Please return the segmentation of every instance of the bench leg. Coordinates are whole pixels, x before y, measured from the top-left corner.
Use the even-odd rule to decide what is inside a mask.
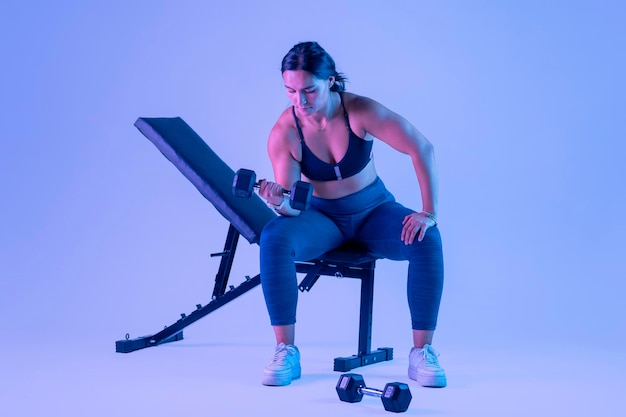
[[[393,359],[393,348],[386,347],[371,351],[372,320],[373,308],[374,280],[374,269],[372,268],[366,276],[361,277],[360,321],[359,324],[359,331],[358,354],[347,357],[339,357],[334,359],[334,370],[340,372],[346,372],[355,368]]]

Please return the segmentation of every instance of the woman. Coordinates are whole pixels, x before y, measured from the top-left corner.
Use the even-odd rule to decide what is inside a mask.
[[[436,324],[443,284],[443,261],[440,235],[436,226],[437,202],[437,185],[433,146],[408,121],[371,99],[344,91],[346,78],[337,72],[332,58],[317,42],[304,42],[294,46],[283,59],[281,71],[288,97],[293,105],[281,114],[271,131],[267,142],[276,182],[261,181],[260,194],[280,215],[265,226],[260,240],[261,280],[264,295],[277,343],[273,359],[265,369],[262,383],[266,385],[286,385],[301,375],[300,353],[294,344],[297,296],[297,281],[294,261],[313,259],[349,240],[358,242],[381,258],[409,261],[407,291],[412,323],[414,345],[410,353],[409,377],[424,386],[441,387],[446,386],[446,376],[431,345]],[[419,182],[423,207],[418,213],[397,203],[377,175],[371,152],[374,138],[381,140],[400,152],[410,156]],[[314,186],[310,209],[301,212],[290,207],[282,192],[302,177]]]

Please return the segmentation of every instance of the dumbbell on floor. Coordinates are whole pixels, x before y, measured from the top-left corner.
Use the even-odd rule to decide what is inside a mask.
[[[385,410],[392,412],[403,412],[407,410],[411,401],[412,397],[408,384],[397,382],[388,383],[383,390],[366,387],[363,377],[358,374],[342,374],[336,386],[336,390],[341,401],[353,403],[362,401],[363,395],[375,396],[381,398]]]
[[[254,188],[259,188],[260,184],[256,180],[256,175],[254,171],[246,169],[239,169],[236,173],[233,179],[232,191],[235,196],[245,198],[249,198],[252,196]],[[313,188],[311,184],[303,181],[297,181],[292,185],[291,190],[284,190],[282,191],[285,196],[289,197],[290,206],[295,209],[300,210],[305,210],[309,206]]]

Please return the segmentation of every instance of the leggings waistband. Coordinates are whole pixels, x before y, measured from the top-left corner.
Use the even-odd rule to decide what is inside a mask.
[[[313,196],[311,199],[311,206],[316,209],[328,215],[342,215],[361,214],[370,210],[381,204],[388,202],[395,201],[394,197],[386,188],[382,180],[378,176],[373,182],[361,190],[349,195],[335,199],[326,199]]]

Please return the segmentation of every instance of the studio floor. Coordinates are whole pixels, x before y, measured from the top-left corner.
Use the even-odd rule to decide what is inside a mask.
[[[265,387],[260,384],[261,371],[272,354],[272,347],[265,344],[217,343],[197,332],[181,341],[127,354],[114,353],[113,344],[87,353],[77,346],[41,349],[32,345],[20,351],[4,352],[2,363],[2,414],[10,417],[29,416],[241,416],[290,415],[307,416],[388,415],[378,398],[365,397],[361,403],[349,404],[338,401],[335,388],[340,373],[332,371],[333,357],[355,353],[351,345],[301,345],[303,377],[287,387]],[[439,346],[441,363],[447,370],[449,385],[442,389],[421,388],[407,378],[408,350],[396,346],[393,361],[360,368],[353,371],[362,374],[370,387],[382,388],[386,382],[397,381],[409,383],[414,399],[405,415],[440,416],[552,416],[624,416],[623,396],[625,391],[626,364],[623,355],[594,346],[562,347],[531,343],[518,349],[461,348],[453,346]]]

